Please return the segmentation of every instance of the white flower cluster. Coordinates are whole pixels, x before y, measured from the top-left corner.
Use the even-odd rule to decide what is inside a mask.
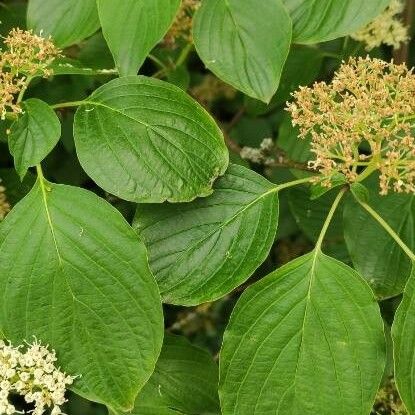
[[[404,11],[404,3],[400,0],[392,0],[391,2],[384,12],[363,28],[350,36],[355,40],[363,42],[366,44],[366,50],[369,51],[383,44],[389,45],[395,49],[398,49],[402,43],[406,43],[409,39],[408,33],[408,29],[399,17],[399,15]]]
[[[11,415],[18,412],[14,406],[10,403],[9,398],[15,394],[23,396],[26,402],[34,405],[33,415],[43,415],[47,409],[51,409],[50,415],[64,415],[60,406],[66,402],[65,395],[66,387],[73,383],[74,377],[67,375],[54,365],[57,359],[54,350],[50,351],[38,341],[34,341],[33,344],[29,344],[25,347],[26,351],[22,351],[22,346],[17,347],[0,340],[0,414]]]
[[[275,161],[272,155],[272,152],[274,148],[274,144],[272,138],[265,138],[261,143],[259,148],[243,147],[240,153],[241,158],[252,162],[258,164],[262,164],[266,166],[272,165]]]

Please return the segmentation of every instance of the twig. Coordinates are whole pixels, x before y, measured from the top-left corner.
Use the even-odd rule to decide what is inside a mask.
[[[232,139],[226,131],[227,130],[223,130],[224,139],[227,146],[232,152],[239,155],[242,149],[242,148],[237,142]]]
[[[278,148],[277,149],[275,156],[275,160],[273,163],[267,164],[267,166],[272,167],[280,167],[291,168],[309,172],[311,172],[315,173],[315,170],[309,168],[307,164],[295,161],[288,158],[283,150],[282,150]]]
[[[244,106],[237,111],[231,120],[227,125],[225,130],[227,134],[228,133],[231,131],[240,120],[245,113],[246,109]]]
[[[407,63],[409,56],[409,52],[410,42],[405,42],[398,50],[394,51],[393,56],[394,62],[397,64]],[[404,22],[409,28],[409,32],[412,32],[411,28],[414,22],[415,6],[415,0],[407,0],[406,5],[405,12],[403,18]]]

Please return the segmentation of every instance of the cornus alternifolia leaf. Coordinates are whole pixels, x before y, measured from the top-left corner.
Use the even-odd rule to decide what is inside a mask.
[[[37,340],[30,344],[21,345],[16,347],[0,339],[0,414],[14,414],[16,409],[9,399],[14,395],[19,395],[23,397],[25,402],[34,405],[34,410],[29,412],[34,415],[41,415],[48,411],[53,415],[64,415],[60,407],[66,402],[65,394],[67,386],[71,385],[76,377],[68,375],[63,372],[56,366],[57,358],[54,350],[49,350],[48,346],[44,346]]]
[[[390,4],[384,12],[363,28],[351,35],[352,38],[358,41],[365,43],[366,50],[369,51],[383,44],[393,47],[394,49],[398,49],[403,43],[409,42],[408,28],[401,19],[400,15],[404,10],[405,6],[402,0],[392,0]]]
[[[311,136],[311,147],[316,159],[309,162],[310,166],[320,172],[324,176],[323,184],[330,187],[333,175],[340,172],[344,174],[350,183],[363,178],[358,173],[365,166],[368,173],[375,170],[380,170],[380,182],[381,194],[386,194],[391,190],[398,192],[415,193],[415,141],[412,130],[415,124],[415,74],[404,65],[397,65],[377,59],[363,58],[351,58],[348,63],[344,63],[336,73],[330,85],[324,82],[316,83],[312,88],[302,87],[293,94],[294,102],[288,104],[288,110],[291,114],[294,126],[299,125],[301,138]],[[370,151],[361,152],[362,145],[368,146]]]

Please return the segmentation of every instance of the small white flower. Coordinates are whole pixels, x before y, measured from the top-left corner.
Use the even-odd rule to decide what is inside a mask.
[[[50,351],[48,347],[42,346],[40,342],[36,341],[32,344],[27,344],[26,351],[21,347],[14,347],[0,339],[0,414],[11,415],[17,412],[15,408],[9,401],[10,394],[18,394],[22,396],[26,402],[34,404],[34,408],[31,412],[32,415],[43,415],[46,411],[50,410],[51,415],[64,415],[60,407],[66,402],[65,395],[67,385],[72,384],[75,378],[63,372],[53,364],[57,361],[56,355],[54,350]]]
[[[408,33],[408,29],[398,16],[404,11],[404,3],[400,0],[392,0],[384,12],[363,28],[351,36],[353,39],[366,43],[366,50],[369,51],[376,47],[378,47],[382,44],[385,44],[397,49],[404,43],[408,42],[409,38]]]

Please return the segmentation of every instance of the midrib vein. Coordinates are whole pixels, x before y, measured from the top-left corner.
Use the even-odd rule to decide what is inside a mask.
[[[39,182],[42,195],[43,204],[44,206],[47,219],[48,225],[50,229],[54,245],[60,266],[63,267],[63,263],[58,246],[56,237],[49,208],[47,200],[47,190],[45,185],[44,178],[39,176],[38,179]]]

